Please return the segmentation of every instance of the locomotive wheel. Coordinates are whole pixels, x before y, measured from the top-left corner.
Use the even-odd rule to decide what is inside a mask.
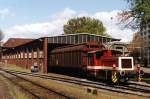
[[[118,81],[118,79],[117,72],[112,72],[112,74],[111,79],[113,83],[117,83]]]

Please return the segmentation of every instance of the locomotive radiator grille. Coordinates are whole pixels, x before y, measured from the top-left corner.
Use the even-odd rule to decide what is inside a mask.
[[[130,59],[121,59],[121,64],[122,68],[132,68],[132,60]]]

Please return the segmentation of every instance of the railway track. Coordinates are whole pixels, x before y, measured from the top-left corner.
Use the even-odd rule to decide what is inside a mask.
[[[54,98],[59,99],[75,99],[75,97],[65,95],[64,93],[55,91],[56,90],[51,89],[39,84],[25,78],[19,75],[17,74],[19,73],[15,73],[7,70],[2,70],[2,68],[0,74],[4,77],[6,78],[13,83],[18,86],[26,92],[33,96],[34,98],[35,99],[48,99],[52,98],[56,99]]]
[[[6,69],[4,69],[0,68],[3,71],[8,72],[14,74],[22,75],[26,75],[30,76],[39,77],[41,78],[53,80],[67,83],[71,83],[80,85],[88,87],[90,87],[98,89],[102,89],[110,91],[122,93],[127,94],[137,95],[150,98],[150,85],[144,85],[133,82],[131,84],[131,82],[127,85],[110,85],[105,83],[99,82],[91,81],[84,79],[73,79],[61,77],[52,76],[43,74],[39,74],[35,73],[36,74],[30,73],[17,71]]]

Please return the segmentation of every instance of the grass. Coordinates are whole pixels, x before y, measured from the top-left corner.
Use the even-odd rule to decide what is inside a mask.
[[[10,86],[10,87],[13,91],[10,92],[10,93],[13,97],[13,99],[29,99],[29,96],[28,96],[24,93],[18,88],[15,86]]]
[[[134,95],[124,94],[113,92],[108,91],[104,90],[98,89],[94,89],[90,88],[93,91],[89,92],[88,91],[89,88],[85,87],[79,85],[71,84],[64,83],[56,81],[48,80],[43,79],[35,77],[28,77],[28,79],[29,79],[36,82],[37,83],[39,83],[49,88],[51,88],[60,92],[66,93],[68,95],[74,96],[78,98],[79,99],[143,99],[143,97]],[[98,91],[96,92],[95,90],[96,90]],[[145,97],[144,99],[146,99]]]
[[[7,66],[3,66],[9,69],[15,70],[18,71],[26,72],[30,72],[30,70],[22,67],[23,66],[19,66],[12,64],[7,64]]]
[[[8,87],[9,93],[13,99],[32,99],[31,96],[27,95],[27,93],[26,93],[17,86],[15,85],[5,78],[1,76],[0,75],[0,79],[2,79]]]
[[[55,89],[56,90],[60,92],[66,93],[68,95],[75,96],[79,99],[143,99],[143,97],[134,95],[124,94],[113,92],[108,91],[99,89],[98,90],[95,95],[94,93],[93,95],[94,91],[93,90],[89,92],[88,90],[89,88],[78,85],[64,83],[56,81],[51,80],[47,80],[35,77],[26,77],[29,79],[36,82],[37,83],[43,84],[44,85],[48,87],[49,88]],[[27,69],[14,65],[8,65],[7,67],[10,69],[21,71],[30,72],[30,71],[31,70]],[[19,96],[17,95],[21,95],[20,94],[18,90],[20,90],[15,88],[13,89],[16,90],[13,94],[17,97],[23,97],[21,98],[13,98],[16,99],[23,99],[24,95]],[[144,99],[146,99],[145,97]]]

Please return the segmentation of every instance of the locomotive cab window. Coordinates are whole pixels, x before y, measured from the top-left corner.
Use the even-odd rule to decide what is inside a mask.
[[[88,53],[88,64],[89,66],[93,66],[94,64],[94,53]]]
[[[104,53],[99,51],[97,52],[96,53],[96,59],[99,59],[103,54]]]
[[[122,68],[132,68],[132,60],[130,59],[121,59],[121,62]]]

